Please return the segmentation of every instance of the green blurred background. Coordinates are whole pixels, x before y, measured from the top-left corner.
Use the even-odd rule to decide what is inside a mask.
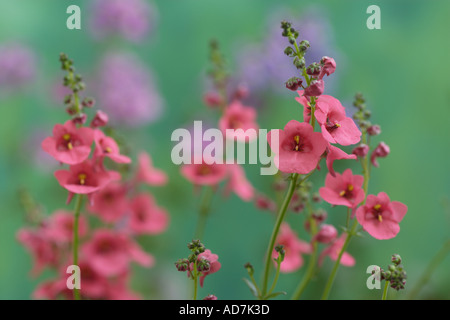
[[[262,41],[266,36],[268,19],[272,12],[285,10],[297,17],[312,6],[323,12],[332,30],[332,42],[343,58],[336,71],[332,94],[349,106],[356,92],[363,92],[373,115],[373,122],[381,124],[382,134],[375,141],[384,141],[392,148],[389,157],[380,161],[380,168],[373,169],[369,193],[387,192],[392,199],[407,204],[409,209],[397,238],[380,242],[367,235],[353,240],[348,250],[358,261],[353,268],[341,267],[331,295],[332,299],[379,299],[381,290],[368,290],[366,268],[370,265],[386,266],[393,252],[401,255],[408,274],[407,289],[390,297],[404,299],[431,259],[449,237],[450,219],[448,200],[450,193],[449,173],[450,95],[448,54],[450,47],[448,40],[450,1],[330,1],[210,0],[163,0],[151,2],[158,11],[156,26],[150,38],[140,43],[94,41],[87,23],[90,13],[88,1],[25,0],[19,1],[0,0],[0,44],[12,41],[26,42],[35,52],[38,61],[36,79],[20,90],[0,96],[0,149],[0,299],[29,299],[34,288],[45,279],[53,276],[49,270],[36,279],[30,277],[31,257],[15,238],[17,230],[25,225],[23,210],[16,191],[23,186],[50,212],[65,207],[65,191],[59,187],[51,172],[36,167],[25,141],[39,128],[49,135],[54,124],[67,119],[62,102],[58,105],[50,96],[52,84],[62,77],[58,60],[59,52],[65,52],[74,60],[79,72],[89,74],[95,69],[101,56],[113,48],[132,52],[151,68],[164,103],[164,111],[159,121],[137,128],[118,128],[131,146],[134,160],[138,150],[146,150],[152,155],[155,165],[168,173],[170,182],[167,186],[152,190],[159,204],[171,212],[170,228],[162,235],[140,237],[139,242],[158,259],[156,266],[150,269],[135,267],[132,280],[134,289],[148,299],[174,299],[191,297],[186,275],[177,272],[172,262],[187,255],[186,243],[191,239],[196,224],[198,200],[193,194],[193,189],[170,159],[172,130],[187,126],[199,117],[214,119],[213,113],[206,113],[202,98],[205,91],[203,75],[208,65],[208,42],[212,37],[218,40],[232,72],[237,69],[236,52],[244,43]],[[273,225],[273,217],[232,195],[228,198],[215,197],[212,214],[208,222],[204,243],[219,256],[222,265],[221,271],[208,277],[199,295],[215,294],[219,299],[252,299],[250,292],[241,279],[247,275],[243,265],[249,261],[255,266],[258,278],[262,271],[263,257]],[[266,106],[257,114],[261,128],[282,128],[287,121],[302,114],[294,98],[296,94],[286,90],[264,97]],[[420,298],[450,299],[450,258],[446,257],[421,292]],[[305,293],[305,298],[319,298],[332,266],[331,260],[327,261]],[[258,165],[245,165],[247,175],[258,190],[269,194],[272,177],[260,176]],[[82,10],[82,30],[67,30],[66,25],[66,7],[76,3]],[[368,30],[366,9],[371,3],[381,6],[382,30]],[[291,293],[303,275],[305,267],[298,272],[282,275],[277,288]],[[328,211],[329,222],[339,225],[345,222],[345,209],[321,205]],[[303,216],[291,214],[287,219],[303,239],[308,237],[302,227]],[[348,166],[359,172],[358,163],[342,161],[335,166],[339,172]],[[323,170],[313,178],[315,190],[323,185]]]

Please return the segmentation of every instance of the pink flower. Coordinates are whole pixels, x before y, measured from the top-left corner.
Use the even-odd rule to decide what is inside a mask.
[[[142,265],[148,267],[153,265],[154,261],[153,257],[144,252],[135,242],[124,234],[105,229],[97,229],[93,235],[91,240],[83,245],[82,252],[87,260],[90,262],[93,269],[100,274],[104,276],[115,276],[127,271],[132,260],[137,262]]]
[[[116,222],[122,218],[126,214],[129,209],[129,205],[126,196],[126,187],[121,184],[117,182],[110,182],[103,188],[97,192],[92,195],[91,200],[92,203],[87,206],[87,209],[92,213],[94,213],[100,217],[104,222],[109,223]]]
[[[83,162],[87,159],[91,151],[91,147],[94,137],[94,133],[92,129],[83,127],[77,129],[76,125],[70,120],[63,125],[57,123],[54,127],[52,137],[47,137],[42,143],[42,148],[60,162],[73,165]]]
[[[228,172],[226,164],[219,164],[215,163],[209,164],[205,162],[203,158],[200,164],[193,163],[182,166],[181,171],[182,175],[188,180],[195,185],[216,185],[220,182],[225,179]]]
[[[231,106],[228,106],[223,115],[219,121],[219,127],[221,131],[225,134],[227,129],[234,129],[232,130],[242,129],[242,132],[236,132],[237,136],[236,139],[239,141],[247,142],[252,140],[256,138],[256,130],[255,135],[247,136],[245,135],[245,131],[249,129],[257,130],[259,126],[256,122],[256,112],[254,108],[243,106],[242,103],[237,100],[232,102]]]
[[[46,225],[46,232],[49,238],[57,243],[69,243],[73,241],[73,234],[74,214],[71,212],[63,210],[58,210],[52,214]],[[87,234],[88,227],[87,222],[84,216],[80,216],[78,224],[78,236],[82,237]]]
[[[227,166],[229,171],[230,177],[229,181],[227,185],[227,192],[232,191],[238,195],[242,200],[247,201],[251,201],[254,196],[254,189],[250,182],[246,179],[245,172],[240,164],[231,164]]]
[[[104,112],[100,110],[98,110],[90,125],[92,128],[96,128],[106,126],[107,122],[108,124],[109,119],[108,115]]]
[[[372,164],[376,167],[380,167],[377,161],[378,156],[383,158],[388,156],[390,152],[390,149],[388,145],[383,142],[380,142],[376,148],[373,151],[371,155],[371,160]]]
[[[307,123],[311,122],[310,121],[311,115],[311,109],[310,102],[308,98],[304,96],[304,91],[302,90],[300,90],[296,92],[300,95],[294,99],[301,104],[302,104],[304,108],[303,111],[303,121]],[[322,95],[319,99],[323,97]]]
[[[352,154],[353,154],[360,158],[364,158],[368,153],[370,150],[369,146],[365,144],[359,144],[358,146],[353,149]]]
[[[54,174],[60,185],[69,191],[69,196],[68,201],[69,203],[74,193],[75,194],[91,194],[105,187],[109,182],[118,178],[118,173],[111,171],[105,171],[95,166],[93,161],[87,159],[85,162],[71,166],[68,171],[66,170],[57,170]]]
[[[328,147],[327,157],[326,160],[326,164],[330,174],[335,177],[335,172],[333,166],[335,160],[347,159],[351,159],[356,160],[357,156],[354,154],[350,154],[350,155],[338,148],[329,144]]]
[[[342,205],[350,208],[354,208],[364,200],[365,194],[362,188],[364,177],[360,175],[353,175],[351,169],[346,169],[341,176],[338,172],[334,178],[330,173],[327,174],[325,182],[325,187],[320,188],[319,192],[322,198],[327,202],[333,205]]]
[[[407,212],[407,206],[400,202],[394,201],[391,202],[387,194],[381,191],[377,196],[373,195],[368,195],[367,197],[366,204],[358,208],[356,212],[356,217],[358,221],[370,235],[377,239],[382,240],[394,238],[400,230],[399,224]]]
[[[367,128],[367,133],[372,136],[377,135],[379,135],[381,133],[381,129],[379,125],[373,125]]]
[[[323,224],[318,232],[314,237],[312,241],[317,241],[321,243],[329,243],[335,240],[338,234],[337,230],[336,229],[333,225]]]
[[[346,116],[344,108],[337,99],[331,97],[327,99],[317,101],[317,107],[315,112],[315,116],[318,122],[321,126],[323,136],[329,143],[337,143],[344,146],[354,144],[360,141],[361,132],[357,127],[352,118]]]
[[[20,229],[17,234],[17,238],[20,243],[30,252],[34,260],[34,264],[31,272],[33,276],[39,275],[46,266],[50,266],[55,267],[58,263],[60,255],[59,249],[43,229],[36,230],[24,229]]]
[[[304,91],[304,96],[308,98],[308,97],[315,96],[321,96],[324,91],[324,81],[320,79],[318,80],[312,80],[310,84]]]
[[[319,266],[321,266],[323,262],[323,260],[325,256],[329,256],[333,261],[337,260],[340,252],[346,240],[347,234],[344,233],[329,246],[322,251],[319,258]],[[345,266],[349,266],[350,267],[355,265],[355,260],[349,253],[345,252],[344,252],[339,263]]]
[[[208,249],[207,248],[204,252],[198,255],[198,260],[202,259],[206,259],[209,263],[210,267],[208,271],[203,271],[199,279],[200,281],[200,286],[203,287],[204,281],[204,280],[208,274],[209,275],[214,273],[220,270],[221,266],[221,264],[218,260],[218,255],[214,254],[212,254],[210,250]]]
[[[165,210],[157,206],[153,198],[148,194],[140,193],[131,200],[130,206],[131,212],[129,220],[129,226],[132,231],[137,234],[158,234],[166,230],[169,222],[169,217]]]
[[[157,169],[153,166],[151,158],[149,154],[145,152],[141,152],[138,157],[138,166],[136,176],[137,181],[146,183],[149,185],[158,186],[165,185],[168,180],[167,175],[161,170]]]
[[[336,63],[334,59],[326,56],[324,56],[321,60],[321,64],[323,64],[323,66],[321,72],[319,76],[319,80],[323,78],[325,74],[328,76],[333,73],[335,72],[336,67]]]
[[[128,157],[120,154],[119,147],[115,140],[113,138],[105,136],[105,135],[102,131],[97,129],[95,132],[95,143],[96,147],[95,149],[94,156],[100,158],[107,157],[115,162],[120,163],[130,163],[131,159]]]
[[[276,209],[276,204],[272,200],[267,197],[263,195],[257,195],[255,199],[255,205],[258,209],[271,211],[275,211]]]
[[[281,264],[280,271],[285,273],[297,271],[303,264],[303,260],[302,253],[310,254],[312,250],[310,244],[299,239],[297,236],[287,223],[282,223],[280,233],[278,236],[276,243],[284,246],[285,254],[284,260]],[[272,257],[277,258],[279,253],[273,250]]]
[[[205,104],[210,107],[215,107],[213,108],[220,106],[221,103],[222,105],[223,99],[219,93],[212,91],[210,91],[205,94],[203,98]]]
[[[98,299],[105,298],[108,287],[109,286],[108,279],[100,273],[94,269],[88,260],[82,259],[84,260],[79,261],[78,265],[80,268],[81,273],[80,276],[81,287],[80,292],[82,297],[85,298]],[[61,269],[61,279],[67,279],[68,275],[66,272],[66,268]]]
[[[286,125],[283,130],[278,129],[272,130],[268,133],[267,138],[272,150],[276,153],[275,159],[275,163],[280,171],[287,173],[292,173],[307,174],[316,168],[321,157],[327,147],[327,143],[319,132],[315,132],[310,124],[306,123],[300,123],[295,120],[291,120]],[[271,137],[274,132],[278,132],[279,138],[277,145],[272,145],[272,141]]]

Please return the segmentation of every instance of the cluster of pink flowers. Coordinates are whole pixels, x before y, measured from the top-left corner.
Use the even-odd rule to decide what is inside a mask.
[[[55,299],[59,297],[72,298],[74,293],[66,286],[67,275],[66,270],[69,265],[76,264],[80,267],[81,277],[81,298],[86,299],[129,299],[138,297],[135,293],[131,292],[127,284],[130,273],[131,261],[150,268],[154,263],[154,258],[140,247],[134,238],[139,234],[155,235],[167,230],[169,217],[165,209],[159,206],[149,192],[142,190],[141,185],[159,186],[166,185],[168,178],[164,172],[154,167],[149,154],[143,151],[139,155],[136,169],[127,181],[122,180],[122,175],[119,171],[107,169],[107,165],[118,167],[131,164],[131,160],[128,156],[121,154],[119,145],[114,138],[107,135],[100,129],[108,124],[108,115],[98,110],[89,125],[85,126],[87,114],[83,112],[85,108],[91,108],[94,104],[91,99],[86,99],[79,105],[75,102],[80,100],[79,93],[84,84],[76,80],[66,84],[75,92],[66,102],[71,119],[62,124],[56,124],[53,129],[53,135],[44,139],[41,147],[62,165],[68,165],[66,169],[56,170],[54,174],[59,184],[68,191],[67,204],[78,194],[77,205],[82,203],[82,196],[88,198],[85,209],[75,209],[75,214],[66,210],[59,210],[42,220],[37,227],[21,229],[18,234],[18,239],[31,253],[35,261],[32,273],[37,276],[46,266],[57,270],[59,276],[40,285],[33,295],[37,298]],[[87,211],[101,221],[93,228],[89,228],[88,218],[83,215],[77,217],[80,211]],[[74,243],[74,229],[80,240],[79,260],[75,262],[70,250],[78,250],[78,243]],[[73,68],[67,57],[62,56],[63,69],[73,73]],[[73,75],[68,79],[74,79]]]

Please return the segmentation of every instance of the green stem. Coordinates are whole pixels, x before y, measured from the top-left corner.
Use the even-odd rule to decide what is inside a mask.
[[[346,228],[348,231],[349,225],[351,214],[351,209],[349,206],[347,210],[347,215]]]
[[[275,288],[279,277],[281,264],[281,261],[277,261],[277,268],[275,277],[272,285],[266,296],[268,296],[272,293]]]
[[[197,265],[197,260],[195,260],[193,270],[194,289],[194,291],[193,300],[197,300],[198,282]]]
[[[442,262],[450,251],[450,240],[448,240],[442,247],[430,262],[429,264],[412,290],[409,296],[409,300],[415,300],[420,291],[426,284],[429,280],[431,276],[436,269]]]
[[[207,188],[205,191],[204,196],[199,210],[199,214],[195,235],[195,239],[201,239],[203,236],[206,224],[207,219],[209,214],[212,202],[212,199],[214,194],[214,190],[211,188]]]
[[[84,195],[78,194],[75,205],[74,214],[73,235],[73,265],[78,265],[78,254],[79,238],[78,234],[79,218],[80,213],[83,200],[83,196]],[[80,290],[74,287],[73,292],[74,300],[80,300],[81,298],[80,294]]]
[[[385,280],[385,284],[382,297],[382,300],[387,300],[387,296],[389,285],[389,281]]]
[[[268,249],[267,247],[265,266],[263,278],[262,296],[265,296],[267,291],[269,273],[271,262],[272,253],[279,230],[282,223],[289,204],[295,189],[297,181],[299,175],[296,173],[294,173],[291,178],[290,185],[282,205],[279,210],[274,228],[270,239]]]

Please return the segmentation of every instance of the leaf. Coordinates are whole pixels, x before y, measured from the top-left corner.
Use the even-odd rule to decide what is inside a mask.
[[[277,296],[282,295],[280,294],[286,295],[287,293],[283,291],[279,292],[277,292],[271,293],[272,294],[266,296],[265,298],[266,300],[277,297]]]
[[[247,285],[254,296],[258,298],[259,297],[258,290],[254,284],[249,280],[247,278],[243,278],[244,281]]]

